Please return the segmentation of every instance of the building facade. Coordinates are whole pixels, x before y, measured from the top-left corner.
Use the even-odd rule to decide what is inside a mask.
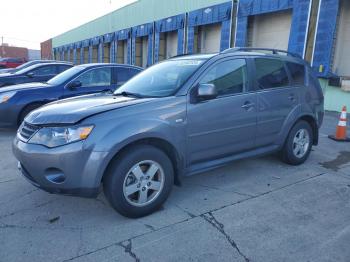
[[[3,44],[4,45],[0,45],[0,58],[22,58],[26,60],[28,60],[28,49],[26,48],[10,46]]]
[[[319,77],[324,89],[326,109],[337,111],[344,105],[350,106],[350,37],[350,0],[241,0],[237,1],[217,0],[140,0],[134,3],[81,26],[52,39],[52,52],[56,59],[70,61],[76,64],[96,62],[110,62],[127,63],[145,67],[176,55],[185,54],[219,52],[231,47],[258,47],[282,49],[298,54],[308,60]]]
[[[52,39],[50,39],[46,41],[41,43],[41,58],[46,60],[50,60],[53,59],[52,52],[53,49],[52,44]]]

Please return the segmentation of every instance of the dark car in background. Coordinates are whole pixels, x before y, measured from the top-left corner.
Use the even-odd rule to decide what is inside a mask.
[[[3,68],[15,68],[26,62],[27,61],[23,58],[0,58],[0,69]]]
[[[31,66],[36,64],[51,63],[55,62],[59,62],[60,61],[50,60],[33,60],[28,62],[27,62],[18,66],[14,68],[12,68],[0,69],[0,74],[7,73],[14,73],[18,71]]]
[[[13,73],[8,73],[0,74],[0,89],[3,87],[13,85],[25,83],[36,82],[45,82],[57,75],[70,68],[73,66],[71,63],[63,62],[53,62],[55,63],[36,64],[26,68],[17,71]]]
[[[28,113],[37,108],[43,105],[57,100],[94,93],[113,91],[137,74],[142,71],[142,68],[127,65],[111,64],[86,64],[73,67],[44,83],[30,83],[0,88],[0,127],[14,127],[20,124]]]

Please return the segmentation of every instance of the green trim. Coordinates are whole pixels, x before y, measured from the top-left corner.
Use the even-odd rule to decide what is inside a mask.
[[[324,79],[320,79],[320,83],[325,97],[325,110],[329,111],[333,111],[340,112],[343,106],[347,106],[348,110],[350,110],[350,92],[343,91],[340,87],[336,87],[328,85],[328,80]]]

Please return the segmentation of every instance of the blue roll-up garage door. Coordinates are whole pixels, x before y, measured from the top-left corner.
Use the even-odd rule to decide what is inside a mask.
[[[235,46],[240,47],[244,47],[248,45],[260,46],[274,48],[281,47],[282,49],[286,49],[286,42],[289,51],[303,56],[305,52],[306,40],[310,11],[310,0],[284,0],[274,1],[252,0],[240,0],[239,2],[237,18],[237,27],[235,41]],[[254,25],[258,29],[253,29]],[[287,36],[288,31],[291,33]],[[268,27],[272,27],[269,31]],[[254,37],[254,30],[256,34]]]
[[[115,62],[110,60],[112,59],[111,57],[112,49],[111,51],[113,41],[114,39],[115,34],[113,33],[108,33],[110,34],[105,34],[103,37],[102,47],[101,56],[101,61],[104,63]]]
[[[115,40],[113,52],[114,52],[113,56],[114,56],[116,60],[115,61],[120,64],[131,64],[131,41],[132,43],[131,36],[131,29],[129,28],[127,29],[126,29],[115,32]]]
[[[191,54],[194,53],[205,53],[218,52],[226,49],[230,47],[230,42],[231,20],[232,2],[228,2],[222,4],[205,8],[190,12],[188,15],[188,27],[187,48],[187,52]]]
[[[100,37],[98,36],[90,39],[89,54],[89,63],[97,63],[98,61],[98,52],[100,41]]]
[[[154,55],[154,61],[155,63],[174,56],[184,54],[184,29],[186,16],[187,15],[183,14],[175,16],[166,18],[155,22],[155,32]]]
[[[153,41],[154,23],[150,23],[138,26],[132,28],[132,64],[135,65],[145,67],[149,66],[153,64]]]
[[[89,56],[90,44],[90,40],[84,40],[82,44],[82,58],[83,58],[81,62],[82,64],[87,63],[89,63],[89,59],[90,55]]]
[[[337,75],[350,80],[350,0],[341,0],[340,5],[340,9],[338,27],[335,42],[335,54],[333,64],[333,72]]]
[[[252,16],[249,17],[248,30],[248,46],[253,47],[273,48],[278,49],[287,50],[288,48],[290,32],[291,28],[292,16],[292,9],[289,10],[264,14]]]

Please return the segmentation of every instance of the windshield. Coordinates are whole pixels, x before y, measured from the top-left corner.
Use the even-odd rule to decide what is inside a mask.
[[[137,75],[119,88],[115,92],[115,94],[119,94],[124,92],[138,94],[139,96],[164,97],[172,95],[176,92],[195,71],[197,69],[203,64],[205,60],[191,59],[186,60],[171,60],[157,64],[144,71]]]
[[[75,66],[77,67],[73,67],[59,74],[51,79],[47,82],[50,85],[60,85],[67,81],[73,77],[78,73],[84,70],[86,68],[81,66]]]

